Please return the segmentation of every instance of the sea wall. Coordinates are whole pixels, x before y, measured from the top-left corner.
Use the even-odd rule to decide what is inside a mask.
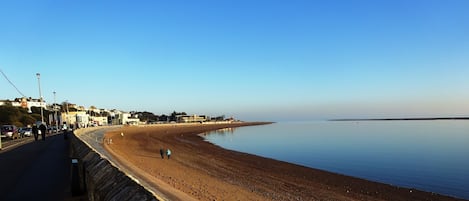
[[[116,167],[106,159],[102,157],[85,143],[75,136],[76,131],[74,134],[70,133],[68,138],[71,142],[71,157],[77,160],[72,160],[72,196],[82,196],[87,193],[88,200],[93,201],[117,200],[122,201],[136,201],[149,200],[154,201],[158,200],[152,193],[126,175],[126,174]],[[79,129],[78,133],[84,131]],[[89,130],[85,132],[93,132]]]

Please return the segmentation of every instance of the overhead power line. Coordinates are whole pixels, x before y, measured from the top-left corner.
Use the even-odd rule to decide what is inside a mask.
[[[15,85],[14,83],[10,81],[10,80],[2,70],[0,69],[1,74],[2,74],[7,81],[11,84],[22,97],[26,97]]]

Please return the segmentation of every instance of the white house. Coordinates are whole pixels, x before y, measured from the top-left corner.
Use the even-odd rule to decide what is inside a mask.
[[[177,116],[177,121],[180,123],[192,123],[196,122],[199,123],[207,121],[207,117],[204,115],[197,115],[193,114],[195,115],[181,115]]]
[[[10,102],[12,106],[17,107],[28,108],[28,111],[31,112],[31,107],[41,107],[45,109],[47,108],[47,104],[43,99],[42,103],[39,99],[25,98],[14,98],[16,99],[12,101],[6,100],[0,100],[0,106],[3,105],[4,105],[8,102]]]

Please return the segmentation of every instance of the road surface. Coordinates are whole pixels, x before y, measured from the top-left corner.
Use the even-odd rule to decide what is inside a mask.
[[[15,200],[55,201],[64,200],[80,200],[72,198],[71,193],[71,178],[70,174],[71,168],[71,161],[69,155],[69,140],[64,140],[62,133],[58,135],[48,136],[45,141],[39,140],[34,142],[33,138],[23,140],[19,144],[6,146],[0,153],[0,200],[4,201]]]

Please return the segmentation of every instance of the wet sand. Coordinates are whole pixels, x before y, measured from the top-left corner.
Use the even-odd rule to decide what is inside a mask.
[[[393,186],[369,181],[310,168],[239,152],[227,150],[203,140],[199,134],[208,131],[224,128],[255,125],[264,123],[234,123],[232,124],[193,124],[185,125],[181,124],[159,125],[144,127],[127,127],[107,133],[106,138],[112,138],[112,144],[105,144],[105,148],[118,160],[161,192],[168,198],[172,200],[390,200],[399,201],[422,200],[463,200],[426,192]],[[160,148],[169,148],[172,152],[171,159],[161,158],[159,152]]]

